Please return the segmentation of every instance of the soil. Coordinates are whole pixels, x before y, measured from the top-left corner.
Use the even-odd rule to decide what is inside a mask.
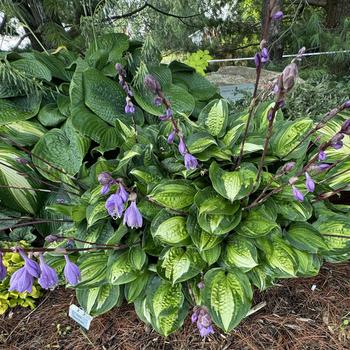
[[[186,350],[190,349],[219,350],[261,350],[343,350],[350,349],[350,264],[340,264],[334,265],[326,264],[316,278],[283,280],[278,285],[263,293],[255,293],[254,306],[264,301],[267,305],[248,317],[231,334],[224,334],[216,329],[216,333],[205,341],[201,340],[195,328],[188,319],[182,330],[166,338],[161,337],[138,320],[132,306],[125,305],[93,320],[89,331],[85,332],[67,316],[69,304],[75,303],[74,291],[61,288],[46,294],[34,310],[17,308],[0,317],[0,350],[54,349],[73,350],[141,350],[145,349],[164,350]]]

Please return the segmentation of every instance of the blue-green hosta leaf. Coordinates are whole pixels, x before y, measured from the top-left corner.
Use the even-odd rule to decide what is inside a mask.
[[[317,253],[321,250],[327,250],[327,245],[324,240],[322,236],[312,225],[308,223],[304,223],[300,222],[301,223],[295,223],[290,226],[286,234],[286,237],[290,244],[297,249],[299,249],[311,253]]]
[[[147,294],[146,299],[146,307],[148,310],[151,324],[162,335],[166,336],[175,331],[182,326],[184,320],[187,314],[187,307],[184,296],[182,292],[182,287],[180,283],[173,285],[169,282],[163,280],[158,277],[154,277],[151,284],[146,291]]]
[[[257,187],[256,178],[257,170],[254,165],[247,163],[242,163],[240,169],[232,172],[222,170],[216,162],[212,162],[209,171],[209,176],[213,185],[214,189],[222,196],[228,199],[232,202],[239,199],[243,198],[253,191]]]
[[[56,126],[66,120],[67,117],[60,112],[56,104],[52,103],[48,103],[43,106],[40,110],[38,116],[38,118],[41,124],[45,126],[50,127]]]
[[[258,257],[257,250],[254,244],[250,241],[243,237],[235,236],[229,240],[225,248],[225,254],[223,260],[225,264],[229,267],[235,267],[245,270],[243,271],[248,271],[258,265]]]
[[[25,74],[26,76],[39,79],[42,80],[51,81],[52,77],[50,70],[43,64],[37,60],[33,59],[22,58],[11,63],[11,66],[16,69]]]
[[[152,236],[160,241],[161,243],[172,246],[179,246],[186,245],[189,241],[189,235],[186,228],[186,218],[181,216],[174,216],[166,211],[166,209],[162,209],[158,214],[153,220],[151,226],[151,230]]]
[[[213,321],[222,329],[226,332],[230,331],[239,324],[241,320],[245,317],[250,308],[253,292],[249,281],[246,275],[237,270],[233,270],[228,272],[220,268],[210,269],[205,275],[204,280],[205,286],[203,292],[204,303],[208,308]]]
[[[4,125],[15,122],[29,119],[35,116],[38,112],[40,107],[41,101],[41,95],[34,94],[27,97],[18,97],[11,99],[0,99],[0,109],[1,113],[0,118],[0,125]]]
[[[197,219],[200,226],[206,232],[217,235],[222,235],[227,233],[237,226],[240,222],[241,216],[240,206],[238,202],[231,203],[227,200],[216,193],[212,187],[208,187],[196,193],[195,199],[195,203],[198,209]]]
[[[158,271],[160,275],[169,280],[174,284],[180,282],[188,280],[199,274],[205,266],[205,263],[196,249],[190,247],[186,249],[179,247],[172,247],[165,250],[162,254],[159,259],[158,266]]]
[[[165,207],[176,210],[182,209],[191,206],[193,203],[195,193],[196,195],[196,190],[191,184],[191,182],[184,180],[166,180],[159,183],[152,191],[148,196],[151,200]]]
[[[137,274],[132,268],[128,255],[128,251],[121,254],[116,257],[111,255],[110,259],[107,274],[107,279],[111,284],[116,285],[120,285],[128,283],[136,279],[137,278]]]
[[[32,153],[36,156],[32,156],[34,165],[38,166],[38,171],[46,178],[54,182],[60,182],[62,174],[61,172],[51,167],[46,163],[38,158],[39,157],[45,160],[57,168],[62,169],[66,174],[73,175],[77,174],[82,164],[83,159],[88,149],[89,144],[88,140],[83,137],[75,131],[70,120],[68,120],[61,129],[52,129],[41,138],[34,147]]]
[[[77,288],[76,292],[76,296],[79,303],[82,308],[88,313],[93,316],[97,316],[101,315],[105,313],[114,307],[121,303],[122,299],[120,293],[120,287],[114,285],[108,284],[104,284],[93,288],[85,288],[83,289]]]
[[[279,127],[277,132],[272,136],[271,141],[271,150],[272,154],[281,158],[285,156],[297,146],[307,131],[311,128],[313,124],[312,120],[306,119],[291,121],[286,121],[278,124]],[[294,159],[298,158],[306,151],[308,144],[307,139],[303,144],[294,151],[287,157],[284,159]]]
[[[226,100],[222,99],[218,100],[214,100],[208,103],[207,107],[204,107],[200,114],[198,119],[198,123],[204,128],[213,136],[220,137],[224,135],[226,130],[228,119],[228,104]]]

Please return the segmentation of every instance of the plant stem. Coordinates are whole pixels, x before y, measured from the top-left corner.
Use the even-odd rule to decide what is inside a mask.
[[[0,231],[3,231],[20,227],[33,226],[31,225],[46,223],[53,222],[53,220],[48,220],[44,219],[46,220],[35,220],[28,222],[19,223],[11,226],[0,229]],[[74,222],[70,220],[61,219],[63,220],[55,220],[55,222]]]

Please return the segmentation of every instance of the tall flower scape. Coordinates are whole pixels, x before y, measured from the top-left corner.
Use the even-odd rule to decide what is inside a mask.
[[[350,205],[335,203],[334,198],[342,201],[344,191],[349,190],[350,170],[350,101],[342,101],[319,120],[302,119],[286,120],[283,114],[285,99],[296,83],[300,64],[306,51],[304,47],[265,92],[259,89],[261,70],[269,60],[269,22],[283,20],[283,14],[272,0],[259,49],[255,57],[256,83],[250,108],[236,115],[229,104],[206,79],[185,64],[175,61],[166,66],[155,59],[153,64],[145,63],[141,43],[129,42],[124,34],[108,34],[94,42],[83,57],[61,49],[49,55],[36,52],[4,56],[3,60],[16,72],[29,75],[35,83],[36,92],[27,97],[20,86],[7,82],[1,89],[0,145],[1,221],[2,234],[10,240],[26,228],[35,238],[30,249],[13,243],[13,249],[0,245],[0,279],[9,284],[9,290],[29,294],[35,281],[44,289],[51,289],[64,282],[76,289],[77,301],[91,315],[98,316],[124,302],[133,303],[139,317],[165,337],[180,328],[188,316],[202,337],[208,337],[219,329],[228,333],[245,318],[252,306],[253,289],[270,289],[279,279],[317,275],[323,261],[340,262],[350,258]],[[17,252],[23,260],[23,266],[10,276],[2,258],[8,252]]]

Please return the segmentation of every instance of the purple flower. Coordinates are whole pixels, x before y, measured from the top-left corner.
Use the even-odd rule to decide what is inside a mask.
[[[9,291],[16,291],[20,293],[26,292],[31,293],[32,293],[32,287],[34,282],[34,278],[27,270],[25,266],[24,266],[12,274],[10,281],[10,284]]]
[[[160,106],[162,105],[163,101],[163,100],[160,96],[156,96],[154,99],[154,104],[159,107]]]
[[[173,131],[168,135],[167,142],[168,144],[172,144],[174,140],[176,134],[175,131]]]
[[[171,118],[166,115],[160,115],[159,117],[160,121],[166,121],[170,119]]]
[[[137,228],[142,227],[143,221],[142,216],[139,210],[136,205],[136,201],[132,201],[130,205],[126,210],[124,216],[123,222],[124,226],[125,224],[131,228]]]
[[[144,79],[144,83],[146,87],[152,91],[153,93],[157,93],[161,88],[159,83],[157,79],[151,75],[146,75]]]
[[[197,286],[199,289],[203,289],[205,286],[203,281],[200,281],[197,285]]]
[[[332,143],[332,147],[336,150],[338,150],[342,148],[343,146],[343,141],[337,141],[339,142]]]
[[[256,68],[259,68],[261,64],[261,57],[260,53],[256,53],[254,59],[255,64]]]
[[[267,48],[265,46],[262,50],[261,55],[261,62],[264,63],[268,62],[269,58],[269,53]]]
[[[3,263],[3,254],[4,253],[0,252],[0,281],[1,281],[5,278],[7,274],[7,270],[4,264]]]
[[[112,194],[107,200],[105,206],[110,216],[115,220],[121,217],[123,213],[124,209],[124,202],[120,195],[116,194]]]
[[[343,124],[341,129],[341,133],[348,135],[350,135],[350,119],[347,119]]]
[[[189,153],[186,153],[184,156],[184,163],[187,170],[194,169],[196,169],[198,165],[198,161],[197,160],[194,156]]]
[[[323,164],[318,164],[316,165],[314,164],[309,167],[309,171],[311,171],[317,173],[328,170],[331,165],[326,163],[321,163]]]
[[[103,186],[102,187],[100,193],[103,195],[107,194],[110,190],[110,184],[108,184]]]
[[[277,104],[278,105],[278,109],[279,107],[280,109],[284,107],[285,106],[285,102],[282,98],[281,100],[279,100]]]
[[[127,202],[127,201],[129,197],[129,193],[127,192],[122,184],[119,184],[119,187],[116,194],[121,198],[124,203]]]
[[[206,337],[210,334],[214,334],[214,330],[213,330],[211,317],[208,312],[203,306],[199,311],[198,313],[197,322],[197,326],[200,332],[200,334],[202,337]]]
[[[70,261],[68,255],[64,255],[66,262],[66,264],[64,268],[64,274],[67,282],[73,286],[77,285],[80,280],[81,276],[80,270],[79,269],[77,265]]]
[[[273,92],[276,96],[278,94],[280,90],[278,84],[276,83],[273,88]]]
[[[40,264],[41,274],[38,280],[38,281],[40,285],[43,289],[50,289],[55,287],[58,283],[58,277],[56,271],[51,267],[47,264],[45,263],[43,255],[41,253],[40,258]]]
[[[309,192],[314,192],[315,188],[315,184],[313,180],[307,172],[305,172],[306,182],[306,187]]]
[[[284,15],[282,11],[277,11],[274,15],[273,13],[272,19],[278,21],[283,19]]]
[[[331,140],[331,146],[335,149],[337,150],[343,147],[343,143],[342,138],[343,140],[344,136],[342,133],[338,133],[334,135]]]
[[[301,202],[304,201],[304,197],[301,191],[300,191],[294,186],[292,186],[293,195],[296,200]]]
[[[350,107],[350,100],[349,100],[347,101],[343,104],[343,106],[344,108],[349,109]]]
[[[284,172],[288,172],[292,170],[293,170],[293,167],[294,169],[296,163],[293,161],[287,163],[282,167],[284,168],[282,168]]]
[[[267,115],[267,117],[268,121],[272,121],[273,117],[273,113],[271,109],[270,109]]]
[[[108,193],[110,189],[110,187],[113,183],[114,181],[111,175],[107,172],[103,172],[98,175],[98,182],[103,186],[101,190],[101,194],[104,195]]]
[[[123,69],[122,65],[120,63],[116,63],[115,66],[115,68],[118,74],[123,75],[124,70]]]
[[[129,97],[126,97],[125,113],[130,114],[135,113],[135,109],[136,110],[134,105]]]
[[[35,261],[31,259],[27,256],[23,250],[24,249],[19,248],[18,251],[18,252],[23,259],[24,259],[25,263],[24,267],[29,274],[36,278],[38,278],[39,277],[41,272],[40,269],[39,264]]]
[[[321,150],[318,155],[318,159],[319,161],[323,161],[325,160],[327,156],[325,151],[323,150]]]
[[[173,116],[173,112],[171,108],[167,108],[166,111],[166,115],[169,119]]]
[[[181,137],[180,136],[180,141],[178,147],[178,151],[179,149],[180,154],[184,156],[187,151],[187,149],[183,138]]]
[[[194,323],[198,320],[198,316],[199,312],[198,310],[194,312],[193,313],[191,316],[191,322]]]

